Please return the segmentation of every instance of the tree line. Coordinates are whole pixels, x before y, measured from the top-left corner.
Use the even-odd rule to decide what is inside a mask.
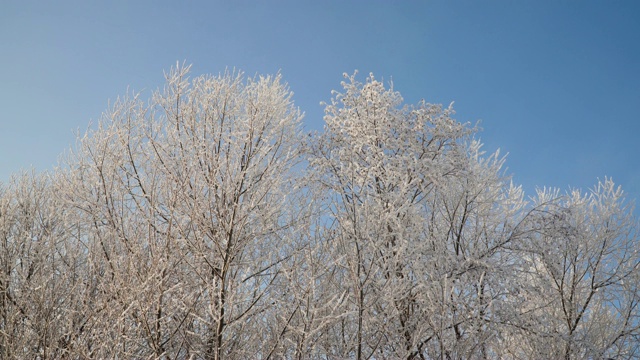
[[[543,189],[528,197],[505,173],[501,153],[484,153],[475,126],[453,120],[453,108],[422,102],[408,106],[397,91],[370,76],[360,83],[356,74],[347,76],[326,106],[322,133],[306,133],[302,127],[302,114],[294,105],[291,92],[279,75],[248,78],[237,72],[190,77],[188,66],[177,66],[166,74],[166,84],[145,100],[134,94],[119,98],[103,115],[95,128],[86,132],[53,172],[19,174],[0,186],[0,358],[67,359],[121,358],[140,359],[563,359],[640,358],[638,223],[621,189],[605,178],[588,191]]]

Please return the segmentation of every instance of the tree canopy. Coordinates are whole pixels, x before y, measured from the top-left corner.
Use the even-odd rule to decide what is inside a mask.
[[[475,126],[455,120],[453,108],[422,102],[408,106],[397,91],[369,75],[362,83],[356,73],[347,76],[325,107],[325,129],[319,133],[304,133],[301,114],[280,75],[248,78],[239,72],[190,77],[189,66],[178,66],[166,74],[166,84],[144,101],[136,94],[118,99],[103,115],[95,129],[84,133],[56,170],[46,173],[23,173],[0,185],[0,358],[271,359],[411,359],[640,358],[640,308],[638,223],[622,190],[606,177],[589,191],[542,189],[529,197],[504,171],[505,156],[484,151]]]

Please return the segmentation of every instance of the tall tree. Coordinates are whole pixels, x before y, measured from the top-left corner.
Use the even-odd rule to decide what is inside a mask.
[[[451,119],[452,109],[422,102],[415,107],[403,105],[401,95],[370,76],[364,84],[356,81],[355,74],[342,83],[345,92],[337,93],[326,109],[326,127],[315,148],[311,163],[320,184],[330,192],[330,212],[335,221],[335,248],[344,283],[336,292],[347,291],[349,304],[344,317],[336,326],[334,344],[338,348],[336,355],[367,359],[371,356],[413,358],[451,352],[449,337],[459,342],[473,331],[462,329],[473,320],[485,324],[485,319],[474,320],[467,316],[478,296],[490,298],[490,294],[479,295],[490,277],[486,266],[512,237],[516,227],[510,220],[522,208],[522,194],[500,175],[503,160],[496,154],[483,160],[479,142],[470,139],[475,129]],[[467,282],[461,285],[463,276]]]
[[[189,67],[177,67],[168,74],[165,90],[155,92],[147,105],[137,97],[120,99],[100,122],[98,129],[86,135],[68,161],[67,181],[71,186],[66,197],[69,205],[81,211],[88,233],[95,277],[99,279],[105,311],[95,327],[101,327],[105,341],[95,347],[94,357],[117,353],[127,357],[154,357],[253,358],[270,352],[278,336],[268,328],[276,318],[276,300],[283,289],[280,278],[293,250],[291,240],[296,224],[294,201],[298,195],[295,168],[300,160],[300,112],[292,105],[290,92],[277,76],[244,80],[241,73],[226,73],[216,77],[204,75],[188,80]]]

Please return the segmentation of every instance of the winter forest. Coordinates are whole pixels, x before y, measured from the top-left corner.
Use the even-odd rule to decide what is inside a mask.
[[[324,131],[310,134],[302,128],[302,115],[281,75],[248,77],[236,72],[191,77],[188,66],[177,66],[167,73],[164,87],[147,95],[128,94],[118,99],[63,157],[57,169],[46,173],[25,172],[0,185],[0,359],[565,359],[640,358],[640,247],[632,204],[609,177],[596,182],[591,189],[542,189],[527,195],[504,171],[505,156],[484,152],[475,125],[455,121],[453,108],[423,102],[408,106],[394,88],[370,76],[348,75],[325,105]]]

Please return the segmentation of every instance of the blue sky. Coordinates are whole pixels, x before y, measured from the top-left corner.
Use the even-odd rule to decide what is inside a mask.
[[[194,74],[216,73],[235,67],[250,75],[280,72],[295,93],[294,101],[306,113],[305,128],[322,129],[323,110],[319,103],[330,99],[330,90],[338,89],[343,73],[358,69],[362,77],[371,72],[394,85],[411,104],[423,99],[433,103],[455,103],[458,121],[480,122],[485,149],[508,151],[507,172],[530,193],[537,186],[590,188],[598,178],[609,176],[624,187],[631,199],[640,197],[640,37],[640,2],[636,1],[186,1],[41,2],[4,0],[0,6],[0,181],[7,181],[12,173],[33,167],[38,170],[52,169],[60,154],[74,144],[74,130],[84,131],[91,120],[96,121],[111,101],[128,90],[149,91],[163,84],[163,73],[178,61],[192,63]]]

